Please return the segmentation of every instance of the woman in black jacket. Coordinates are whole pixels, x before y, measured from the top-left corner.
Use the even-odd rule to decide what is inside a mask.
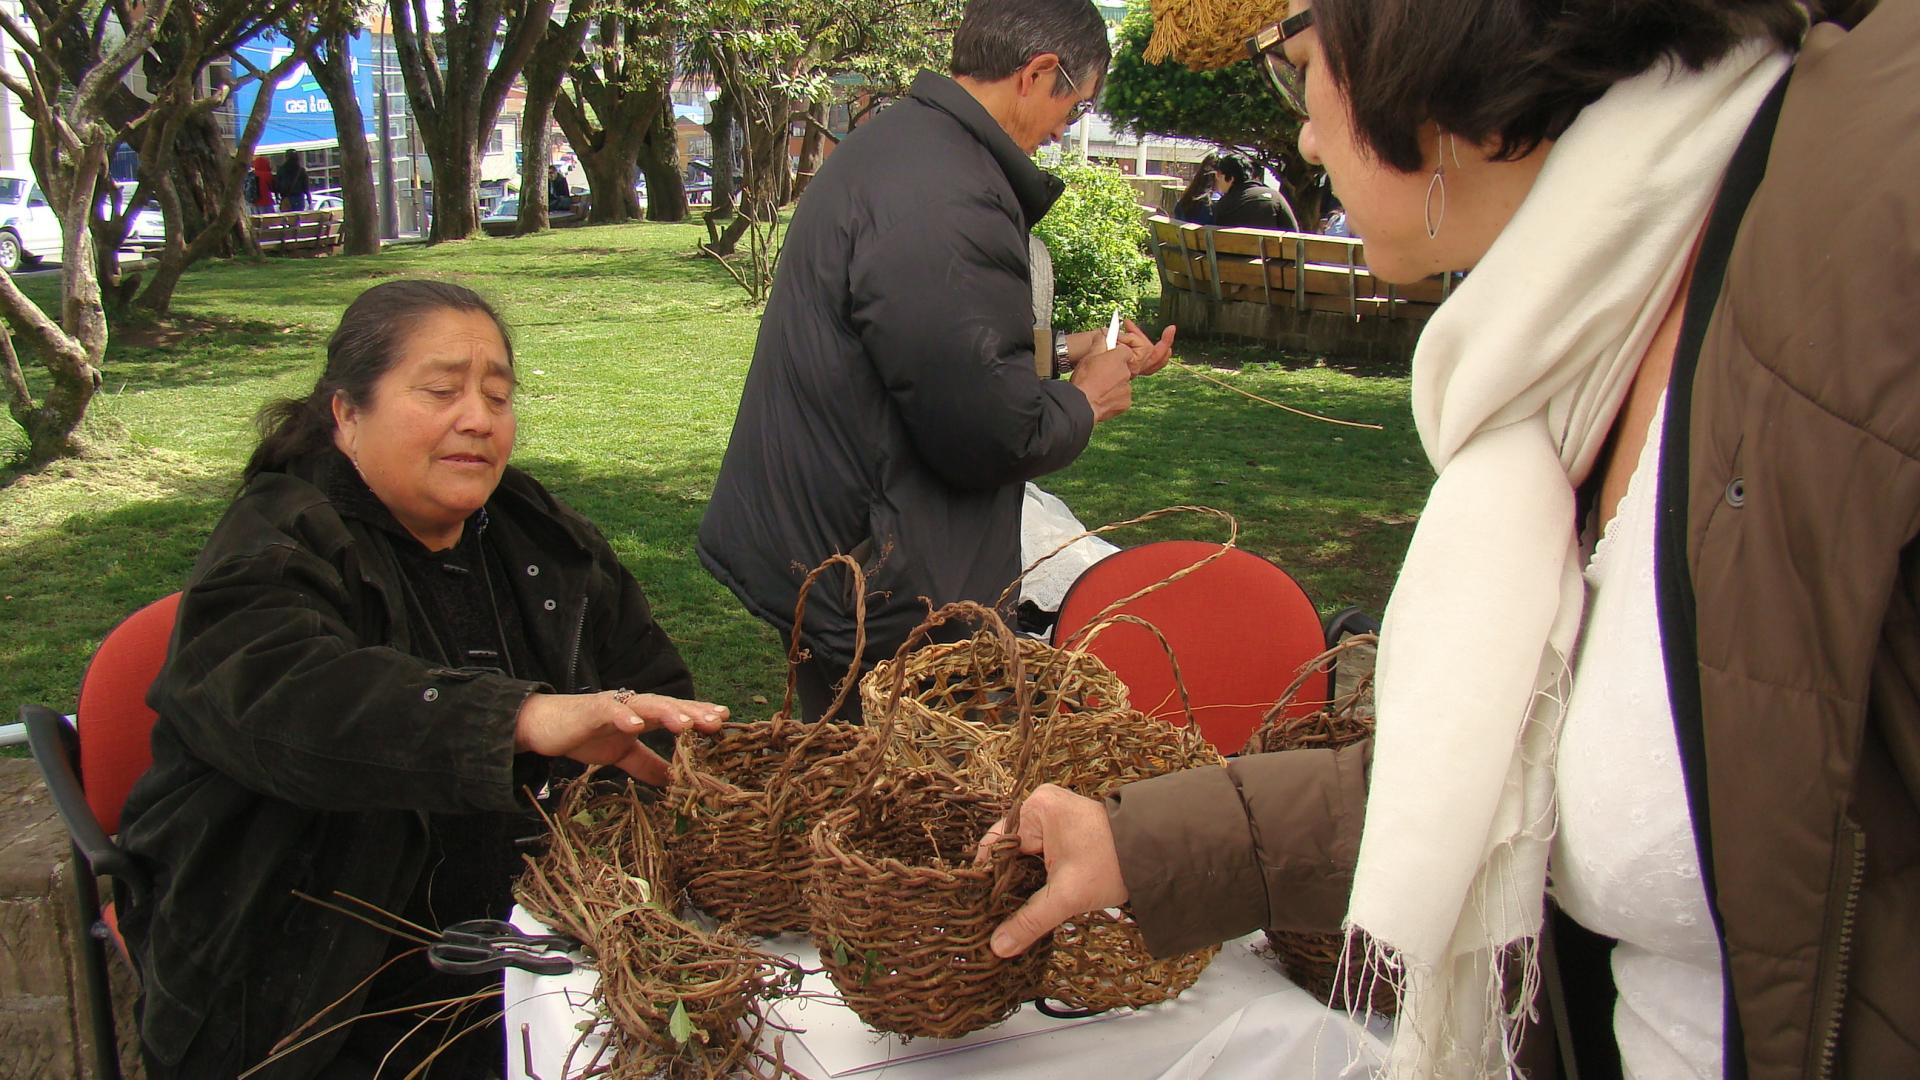
[[[364,1077],[380,1066],[398,1076],[475,1018],[420,1024],[425,1004],[485,989],[487,978],[437,976],[412,944],[297,897],[353,897],[428,928],[507,914],[521,843],[542,833],[528,796],[545,788],[554,759],[615,766],[656,785],[666,777],[661,751],[676,731],[717,729],[727,710],[688,699],[692,680],[638,587],[596,528],[506,462],[515,438],[513,358],[505,325],[481,297],[455,285],[403,280],[372,287],[350,306],[329,343],[327,368],[308,397],[270,405],[239,496],[209,539],[186,586],[167,663],[151,692],[154,764],[128,797],[122,839],[154,881],[150,894],[120,896],[121,924],[142,976],[141,1038],[149,1078],[233,1076],[301,1037],[321,1035],[256,1076]],[[498,1032],[472,1034],[433,1064],[435,1076],[479,1076],[499,1066]]]

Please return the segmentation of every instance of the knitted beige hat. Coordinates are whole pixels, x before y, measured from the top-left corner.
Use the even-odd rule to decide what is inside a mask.
[[[1261,29],[1288,17],[1289,0],[1152,0],[1153,34],[1144,56],[1147,61],[1156,63],[1175,58],[1195,70],[1218,68],[1247,58],[1245,41]]]

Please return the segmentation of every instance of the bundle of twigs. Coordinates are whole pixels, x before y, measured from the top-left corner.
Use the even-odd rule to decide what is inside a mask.
[[[1038,888],[1044,877],[1037,860],[1019,855],[1017,840],[1004,839],[983,859],[975,859],[977,841],[1005,813],[1017,829],[1024,760],[1015,760],[1013,797],[982,788],[951,771],[907,769],[877,758],[844,807],[829,813],[810,835],[813,858],[808,891],[814,937],[824,964],[846,1003],[871,1027],[908,1036],[953,1038],[998,1022],[1039,992],[1050,948],[1043,946],[1003,961],[989,947],[990,933]],[[960,603],[938,610],[906,640],[895,658],[893,690],[871,732],[877,746],[887,743],[901,714],[911,654],[934,628],[956,618],[971,618],[998,636],[1020,740],[1030,746],[1031,710],[1014,636],[995,612],[978,604]]]
[[[1341,677],[1336,681],[1346,688],[1316,711],[1304,715],[1288,716],[1288,708],[1312,672],[1331,670],[1339,661],[1371,660],[1378,636],[1369,634],[1349,636],[1306,664],[1248,741],[1243,753],[1264,753],[1313,748],[1337,749],[1369,738],[1373,732],[1371,669],[1356,678]],[[1334,1007],[1392,1016],[1397,1010],[1398,1002],[1393,980],[1373,977],[1343,962],[1350,946],[1344,935],[1269,931],[1265,934],[1283,971],[1297,984]],[[1355,941],[1350,955],[1363,957],[1367,953]]]
[[[1285,18],[1289,12],[1288,0],[1152,0],[1153,34],[1143,57],[1151,64],[1172,58],[1195,70],[1215,69],[1248,58],[1244,42],[1260,29]]]
[[[748,933],[776,933],[807,928],[807,911],[800,887],[811,860],[806,835],[829,807],[837,805],[880,747],[862,736],[862,727],[831,722],[855,688],[851,674],[825,717],[811,725],[793,718],[796,670],[805,659],[801,639],[808,593],[824,573],[837,564],[849,570],[855,592],[856,636],[855,672],[864,648],[865,579],[857,560],[837,554],[810,573],[800,588],[794,622],[785,695],[778,711],[768,721],[728,723],[712,738],[681,738],[676,745],[665,802],[671,820],[675,855],[694,903],[712,916]]]
[[[593,1061],[575,1062],[581,1043],[569,1054],[565,1076],[604,1076],[617,1080],[749,1075],[768,1079],[795,1075],[783,1063],[779,1036],[762,1045],[770,1027],[766,1003],[798,992],[804,971],[790,960],[759,952],[730,928],[709,932],[678,917],[669,861],[650,814],[631,785],[594,786],[589,775],[573,783],[548,821],[553,836],[547,853],[530,864],[516,887],[516,899],[528,912],[556,931],[577,938],[596,963],[599,977],[594,997],[612,1025],[606,1046]]]

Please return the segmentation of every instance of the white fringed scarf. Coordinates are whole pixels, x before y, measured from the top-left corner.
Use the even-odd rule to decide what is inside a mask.
[[[1438,474],[1386,612],[1377,672],[1377,730],[1365,826],[1347,922],[1374,939],[1368,962],[1377,974],[1383,945],[1396,958],[1402,1005],[1387,1076],[1451,1078],[1501,1074],[1509,1069],[1520,1012],[1532,1006],[1548,849],[1554,826],[1554,752],[1584,597],[1574,495],[1591,470],[1648,343],[1666,314],[1731,155],[1755,112],[1789,62],[1777,48],[1754,41],[1700,74],[1666,66],[1618,84],[1585,111],[1551,150],[1531,192],[1489,251],[1426,327],[1413,360],[1413,409],[1423,445]],[[1510,963],[1524,981],[1510,996],[1506,979]]]

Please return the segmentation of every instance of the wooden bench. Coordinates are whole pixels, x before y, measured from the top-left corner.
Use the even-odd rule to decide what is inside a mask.
[[[252,217],[256,239],[262,252],[272,254],[326,255],[337,254],[341,248],[343,211],[335,209],[268,213]]]
[[[1367,268],[1362,240],[1274,230],[1199,226],[1152,214],[1147,221],[1162,289],[1161,318],[1191,332],[1266,339],[1290,348],[1355,359],[1409,358],[1420,327],[1451,291],[1452,279],[1443,275],[1402,287],[1379,280]]]

